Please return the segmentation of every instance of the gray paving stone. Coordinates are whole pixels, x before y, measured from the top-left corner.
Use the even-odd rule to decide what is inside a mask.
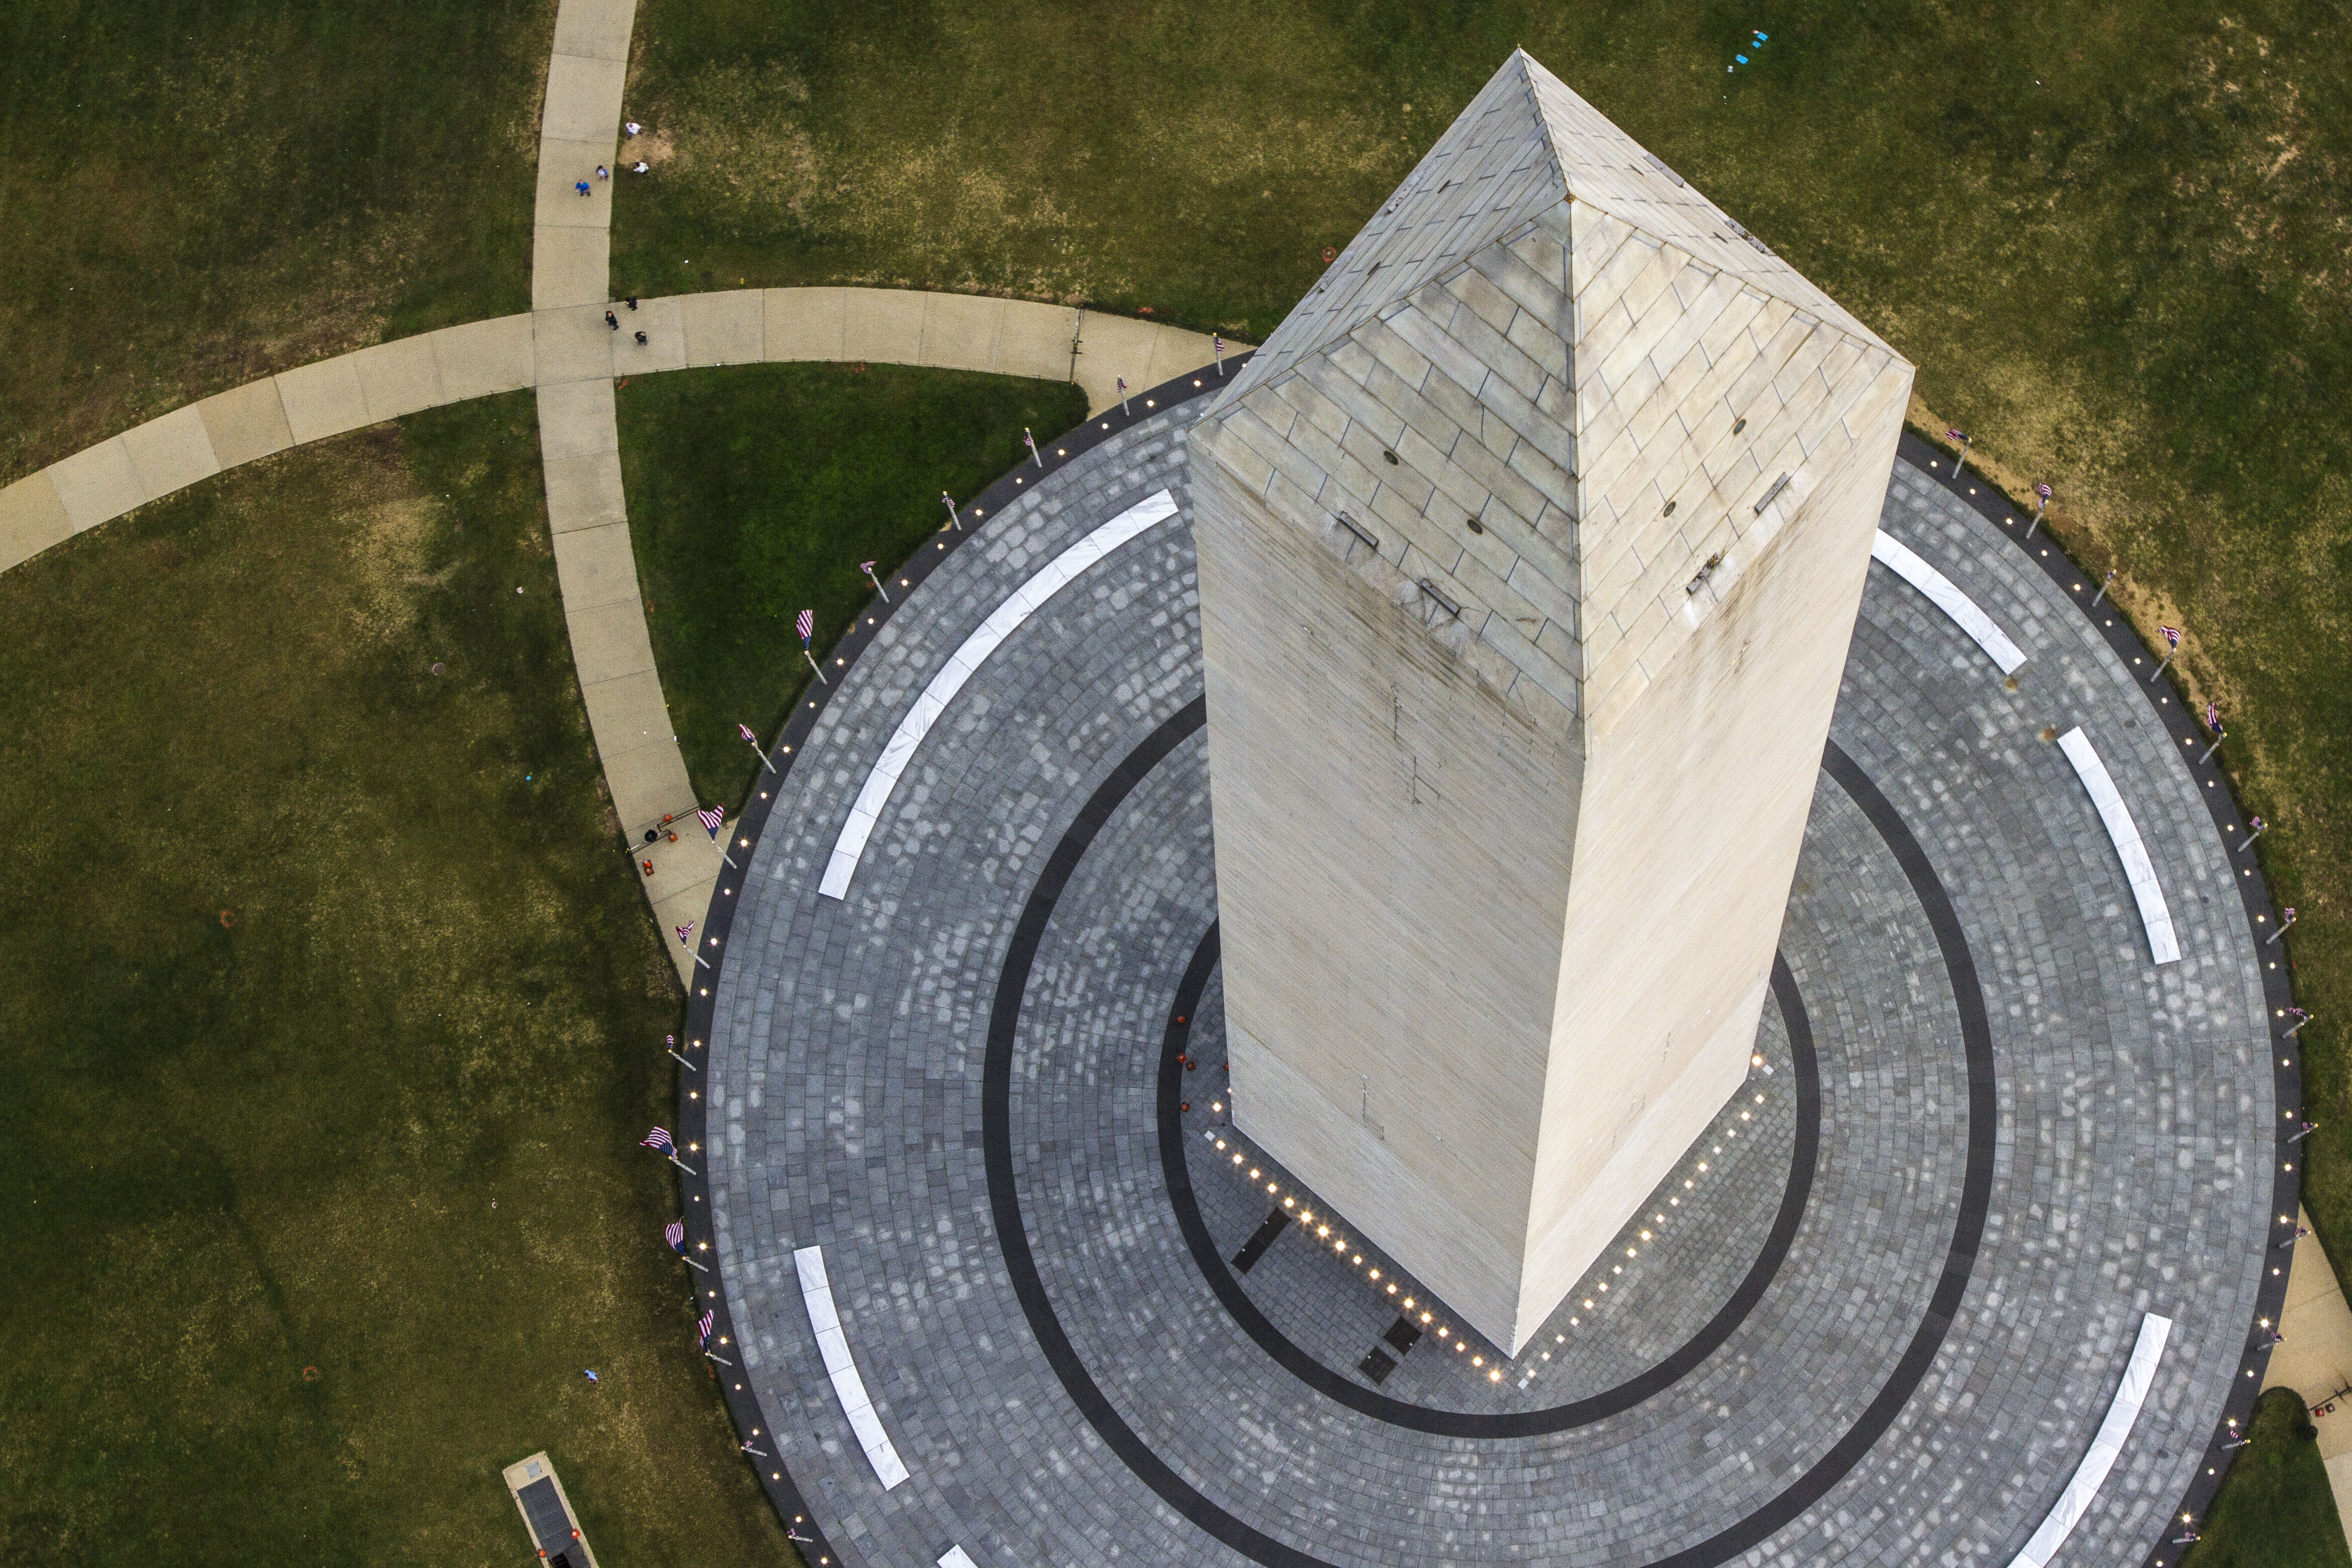
[[[963,637],[1051,553],[1163,484],[1185,500],[1180,409],[1072,461],[946,558],[846,675],[779,788],[716,986],[709,1140],[724,1289],[780,1452],[848,1562],[928,1563],[952,1541],[987,1564],[1245,1562],[1158,1499],[1080,1416],[1028,1330],[993,1228],[981,1142],[984,1037],[1014,921],[1079,806],[1148,732],[1201,690],[1189,511],[1121,548],[1029,620],[957,698],[908,771],[844,902],[814,889],[850,798],[912,697]],[[1991,1016],[1998,1114],[1992,1202],[1961,1309],[1927,1374],[1884,1437],[1824,1496],[1740,1563],[2005,1563],[2045,1512],[2096,1429],[2145,1310],[2177,1321],[2141,1425],[2066,1552],[2075,1562],[2143,1554],[2196,1467],[2236,1371],[2263,1255],[2272,1105],[2260,963],[2196,784],[2115,656],[1998,531],[1898,464],[1884,524],[1976,597],[2032,655],[2012,693],[1974,646],[1895,577],[1874,570],[1832,731],[1918,837],[1958,911]],[[1856,805],[1823,776],[1781,940],[1820,1052],[1822,1144],[1802,1224],[1769,1288],[1705,1364],[1632,1410],[1546,1437],[1465,1439],[1396,1426],[1337,1404],[1266,1358],[1212,1294],[1177,1230],[1156,1142],[1155,1077],[1171,1000],[1216,908],[1205,756],[1196,733],[1137,784],[1072,873],[1036,951],[1014,1052],[1010,1134],[1029,1247],[1063,1331],[1119,1416],[1189,1485],[1257,1529],[1332,1564],[1655,1561],[1754,1513],[1824,1456],[1871,1403],[1920,1324],[1958,1217],[1969,1111],[1958,1016],[1932,930],[1902,868]],[[1786,1031],[1768,1005],[1759,1072],[1517,1363],[1423,1340],[1381,1390],[1429,1408],[1487,1413],[1545,1408],[1615,1384],[1685,1341],[1726,1301],[1759,1247],[1788,1180],[1794,1099]],[[1249,1299],[1307,1354],[1347,1375],[1394,1314],[1385,1258],[1336,1253],[1293,1227],[1243,1279]],[[2038,731],[2084,722],[2129,800],[2173,906],[2185,959],[2153,968],[2116,856],[2070,769]],[[849,1340],[912,1481],[882,1493],[832,1398],[791,1273],[791,1249],[823,1244]],[[1229,1258],[1268,1207],[1203,1137],[1223,1028],[1213,980],[1193,1025],[1186,1159],[1209,1230]]]

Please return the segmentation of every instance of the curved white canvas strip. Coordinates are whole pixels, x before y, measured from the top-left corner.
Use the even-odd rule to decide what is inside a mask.
[[[844,899],[866,846],[900,776],[935,721],[990,655],[1033,613],[1098,560],[1155,523],[1176,514],[1179,507],[1165,488],[1099,526],[1063,552],[1014,592],[961,645],[921,692],[886,745],[856,796],[830,856],[819,889],[824,897]]]
[[[873,1408],[848,1347],[836,1313],[820,1247],[811,1247],[795,1250],[793,1260],[813,1330],[832,1384],[861,1447],[887,1491],[909,1477]]]
[[[2059,738],[2059,744],[2083,782],[2116,847],[2138,908],[2156,963],[2177,962],[2180,955],[2173,923],[2150,859],[2132,816],[2104,763],[2079,725]]]
[[[1874,535],[1872,558],[1885,564],[1944,612],[1980,646],[2004,675],[2011,674],[2027,660],[2023,652],[1968,595],[1916,552],[1882,530]]]
[[[2111,1405],[2087,1452],[2055,1504],[2009,1568],[2045,1568],[2085,1511],[2117,1458],[2141,1409],[2172,1325],[2171,1320],[2150,1313],[2144,1316],[2137,1339]]]

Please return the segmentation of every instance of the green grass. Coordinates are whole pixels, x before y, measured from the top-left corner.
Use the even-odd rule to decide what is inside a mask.
[[[614,843],[555,594],[530,401],[522,395],[451,408],[265,461],[142,510],[0,577],[0,732],[10,737],[0,795],[16,846],[0,863],[1,1253],[0,1559],[11,1563],[483,1564],[527,1561],[530,1548],[499,1468],[542,1446],[551,1452],[603,1562],[632,1565],[790,1561],[790,1550],[741,1460],[689,1333],[685,1274],[658,1237],[677,1202],[668,1168],[634,1143],[672,1102],[662,1035],[678,1017],[676,980]]]
[[[2311,1210],[2333,1258],[2352,1264],[2352,419],[2343,394],[2352,384],[2352,75],[2341,64],[2342,7],[2318,0],[2263,0],[2224,12],[2179,0],[1750,5],[1337,0],[1276,7],[1228,0],[645,0],[632,94],[656,173],[619,193],[614,274],[640,290],[852,281],[1071,297],[1255,340],[1269,331],[1513,46],[1523,45],[1919,364],[1917,422],[1971,431],[1979,459],[2014,489],[2052,481],[2056,533],[2096,573],[2118,566],[2117,597],[2147,637],[2160,620],[2189,628],[2179,671],[2194,701],[2220,700],[2242,801],[2275,825],[2261,847],[2275,889],[2303,918],[2283,947],[2317,1023],[2305,1032]],[[1736,76],[1724,69],[1752,27],[1772,37]]]
[[[2299,1395],[2290,1389],[2273,1389],[2259,1403],[2249,1446],[2241,1451],[2199,1530],[2200,1539],[2188,1552],[2183,1568],[2352,1568],[2322,1458],[2315,1443],[2302,1435],[2312,1428]]]
[[[1083,394],[1074,385],[977,374],[904,368],[796,364],[674,373],[635,380],[618,395],[623,458],[631,528],[656,659],[691,777],[703,799],[739,804],[759,765],[735,727],[749,722],[772,745],[793,700],[812,678],[793,626],[801,608],[816,611],[816,648],[829,647],[874,593],[858,563],[874,559],[885,574],[948,524],[941,490],[967,499],[1024,458],[1024,426],[1043,441],[1075,426],[1086,414]]]
[[[194,398],[276,370],[419,330],[529,309],[528,260],[538,121],[555,7],[551,0],[493,6],[465,0],[14,0],[0,12],[0,337],[9,345],[8,416],[0,422],[0,484]]]

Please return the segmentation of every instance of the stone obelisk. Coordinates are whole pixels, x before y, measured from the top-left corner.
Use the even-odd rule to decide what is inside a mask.
[[[1489,1339],[1515,1353],[1743,1081],[1913,374],[1902,357],[1528,57],[1515,53],[1263,347],[1192,436],[1216,861],[1235,1122]]]

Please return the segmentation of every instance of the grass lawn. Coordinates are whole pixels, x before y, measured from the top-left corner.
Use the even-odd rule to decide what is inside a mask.
[[[530,1546],[499,1468],[548,1447],[603,1561],[625,1565],[791,1562],[692,1347],[684,1273],[658,1236],[677,1204],[668,1168],[635,1142],[672,1104],[661,1036],[677,1018],[676,978],[621,863],[572,669],[546,535],[532,405],[522,395],[457,406],[263,461],[144,510],[0,576],[1,802],[18,845],[0,864],[0,1238],[11,1285],[0,1300],[0,1560],[10,1563],[484,1564],[529,1561]]]
[[[2311,1425],[2297,1393],[2276,1388],[2262,1397],[2251,1434],[2252,1445],[2241,1451],[2199,1531],[2200,1538],[2185,1558],[2184,1568],[2352,1568],[2352,1558],[2338,1523],[2325,1466],[2315,1443],[2300,1436]]]
[[[2311,1211],[2338,1266],[2352,1265],[2352,415],[2351,76],[2341,61],[2342,8],[2318,0],[2262,0],[2227,10],[2168,0],[1851,6],[1824,0],[1450,4],[1350,0],[1275,7],[1230,0],[982,0],[877,5],[837,0],[644,0],[630,98],[655,174],[619,193],[615,280],[641,290],[859,280],[1076,298],[1260,340],[1515,45],[1523,45],[1920,364],[1915,421],[1935,433],[1957,423],[2013,493],[2049,479],[2057,534],[2095,572],[2118,567],[2117,595],[2148,637],[2159,621],[2189,628],[2179,671],[2194,701],[2222,704],[2242,801],[2275,825],[2260,846],[2278,893],[2303,913],[2285,946],[2316,1023],[2306,1032]],[[1735,75],[1726,69],[1757,27],[1771,37]]]
[[[556,5],[550,0],[492,6],[467,0],[12,0],[0,13],[0,336],[8,345],[7,418],[0,420],[0,485],[183,403],[269,372],[426,328],[529,309],[528,260],[538,120]]]
[[[815,610],[817,649],[827,648],[874,593],[858,563],[874,559],[884,574],[948,522],[941,490],[967,499],[1024,458],[1021,431],[1028,426],[1042,442],[1074,426],[1086,416],[1084,395],[1073,385],[996,375],[886,366],[788,364],[679,372],[636,379],[618,394],[623,459],[631,528],[658,668],[691,777],[702,799],[739,805],[759,765],[735,727],[747,722],[772,744],[786,711],[811,677],[793,626],[801,608]]]

